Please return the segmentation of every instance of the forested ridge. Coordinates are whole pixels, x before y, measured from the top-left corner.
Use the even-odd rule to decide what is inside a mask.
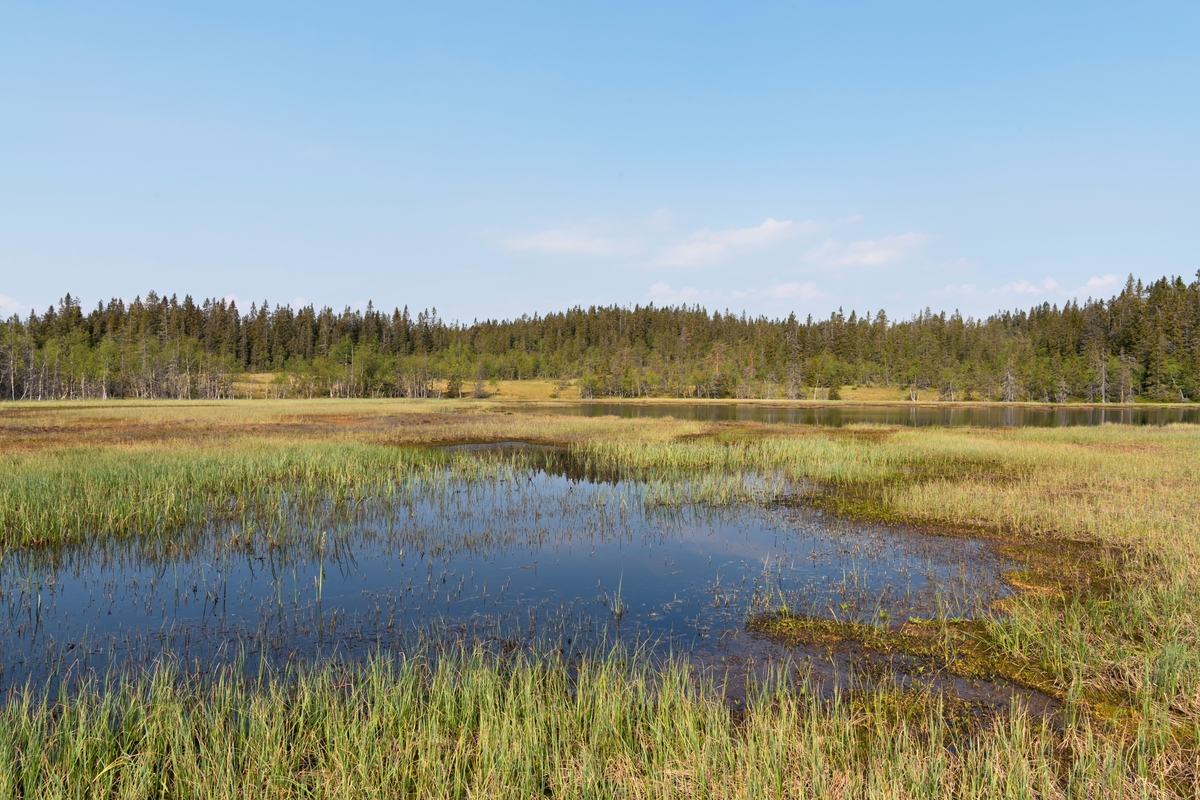
[[[447,323],[433,310],[418,312],[318,308],[253,303],[244,313],[232,302],[150,294],[128,303],[115,299],[86,312],[70,294],[43,313],[0,322],[0,364],[4,399],[183,398],[233,398],[245,373],[274,373],[269,392],[280,397],[459,396],[487,393],[489,380],[538,378],[575,382],[583,396],[643,396],[792,398],[809,396],[815,386],[833,391],[850,384],[904,387],[921,398],[1109,402],[1200,400],[1200,271],[1195,282],[1165,277],[1147,285],[1131,277],[1116,297],[998,313],[983,320],[929,311],[905,320],[892,320],[884,312],[846,315],[840,310],[823,320],[773,319],[707,311],[700,307],[593,307],[503,321]]]

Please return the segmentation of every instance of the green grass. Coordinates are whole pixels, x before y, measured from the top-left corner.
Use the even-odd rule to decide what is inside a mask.
[[[0,796],[95,796],[231,796],[240,782],[247,797],[357,794],[563,796],[1194,796],[1200,763],[1200,430],[1194,427],[983,430],[814,429],[651,420],[587,420],[446,410],[446,404],[348,403],[283,404],[25,406],[0,413],[0,552],[11,556],[114,541],[150,541],[167,548],[205,522],[227,520],[267,537],[327,502],[349,514],[368,496],[439,490],[449,481],[496,481],[516,468],[418,447],[433,442],[517,440],[562,443],[580,472],[635,480],[633,500],[664,508],[794,500],[797,492],[841,514],[929,527],[940,535],[988,534],[1025,565],[1011,577],[1023,590],[978,624],[936,621],[900,640],[870,626],[822,633],[824,645],[944,653],[941,665],[1026,682],[1060,699],[1070,712],[1062,726],[1014,712],[977,724],[951,698],[885,687],[828,701],[814,698],[802,682],[760,696],[737,714],[678,663],[659,670],[642,659],[600,655],[583,670],[538,657],[515,662],[475,653],[431,666],[428,658],[359,668],[324,666],[246,684],[232,677],[181,682],[171,669],[81,690],[58,704],[26,693],[4,705],[0,781],[11,780]],[[821,626],[795,619],[796,632]]]
[[[881,686],[867,692],[820,698],[803,682],[778,673],[757,687],[743,713],[733,714],[712,685],[677,661],[654,665],[623,652],[575,664],[521,654],[504,658],[464,650],[435,659],[375,660],[362,667],[328,665],[258,680],[242,680],[235,672],[184,682],[170,667],[108,687],[90,683],[60,702],[34,694],[12,698],[0,711],[0,797],[509,797],[1084,797],[1152,796],[1187,779],[1189,767],[1160,735],[1144,731],[1131,749],[1093,730],[1084,717],[1061,732],[1019,710],[985,720],[942,696]]]

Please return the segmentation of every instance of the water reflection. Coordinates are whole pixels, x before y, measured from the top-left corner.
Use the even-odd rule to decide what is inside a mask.
[[[516,469],[486,482],[437,481],[424,490],[382,498],[365,498],[351,519],[294,518],[281,538],[236,528],[212,530],[186,550],[102,549],[61,554],[53,562],[34,553],[9,554],[0,566],[0,677],[7,686],[61,671],[97,670],[147,663],[168,654],[200,667],[237,658],[275,663],[330,654],[358,657],[377,647],[400,647],[417,635],[549,637],[570,648],[618,637],[686,651],[718,648],[741,630],[748,614],[779,607],[839,618],[897,625],[911,615],[972,616],[1007,590],[999,577],[1006,565],[980,540],[922,535],[903,528],[850,522],[786,504],[718,510],[646,508],[643,485],[631,481],[596,482],[560,471]]]
[[[1116,406],[1086,405],[1040,406],[987,404],[805,405],[773,405],[761,403],[714,402],[710,403],[668,402],[587,402],[516,406],[506,410],[594,417],[611,415],[626,418],[672,418],[695,421],[743,421],[767,423],[786,423],[836,427],[865,423],[917,427],[940,426],[1009,427],[1061,427],[1111,424],[1159,426],[1174,423],[1200,424],[1200,406],[1174,406],[1152,405]]]

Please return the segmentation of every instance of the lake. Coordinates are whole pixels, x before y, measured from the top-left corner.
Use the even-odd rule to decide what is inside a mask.
[[[1117,406],[1083,405],[1046,406],[985,404],[902,404],[858,405],[837,403],[828,405],[719,402],[694,403],[680,402],[627,401],[623,402],[584,401],[579,403],[536,404],[504,406],[504,410],[531,413],[547,413],[590,417],[611,416],[626,418],[671,418],[695,421],[734,421],[799,424],[836,427],[857,424],[894,425],[912,427],[946,426],[1005,427],[1061,427],[1111,424],[1160,426],[1175,423],[1200,424],[1200,406],[1130,405]]]

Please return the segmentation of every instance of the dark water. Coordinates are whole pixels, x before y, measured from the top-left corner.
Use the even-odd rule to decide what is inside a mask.
[[[350,520],[295,520],[290,533],[270,547],[265,536],[235,529],[207,531],[181,551],[125,547],[67,553],[53,564],[34,554],[7,555],[0,568],[0,685],[64,673],[145,664],[168,654],[198,667],[240,659],[276,663],[333,654],[354,657],[426,637],[538,638],[569,648],[617,638],[685,652],[717,653],[744,634],[746,615],[782,607],[824,616],[898,625],[911,615],[974,615],[1007,590],[999,578],[1006,566],[981,540],[928,536],[902,528],[846,522],[802,506],[654,509],[643,504],[645,487],[632,483],[598,483],[515,466],[482,483],[451,480],[395,497],[366,498]]]
[[[729,402],[699,403],[619,402],[586,402],[515,407],[510,410],[592,417],[611,415],[626,418],[672,418],[696,421],[747,421],[767,423],[787,423],[837,427],[864,423],[905,426],[1046,427],[1089,426],[1112,424],[1159,426],[1174,423],[1200,424],[1200,406],[1174,406],[1144,405],[1109,407],[1090,405],[1038,406],[983,404],[811,405],[775,405]]]

